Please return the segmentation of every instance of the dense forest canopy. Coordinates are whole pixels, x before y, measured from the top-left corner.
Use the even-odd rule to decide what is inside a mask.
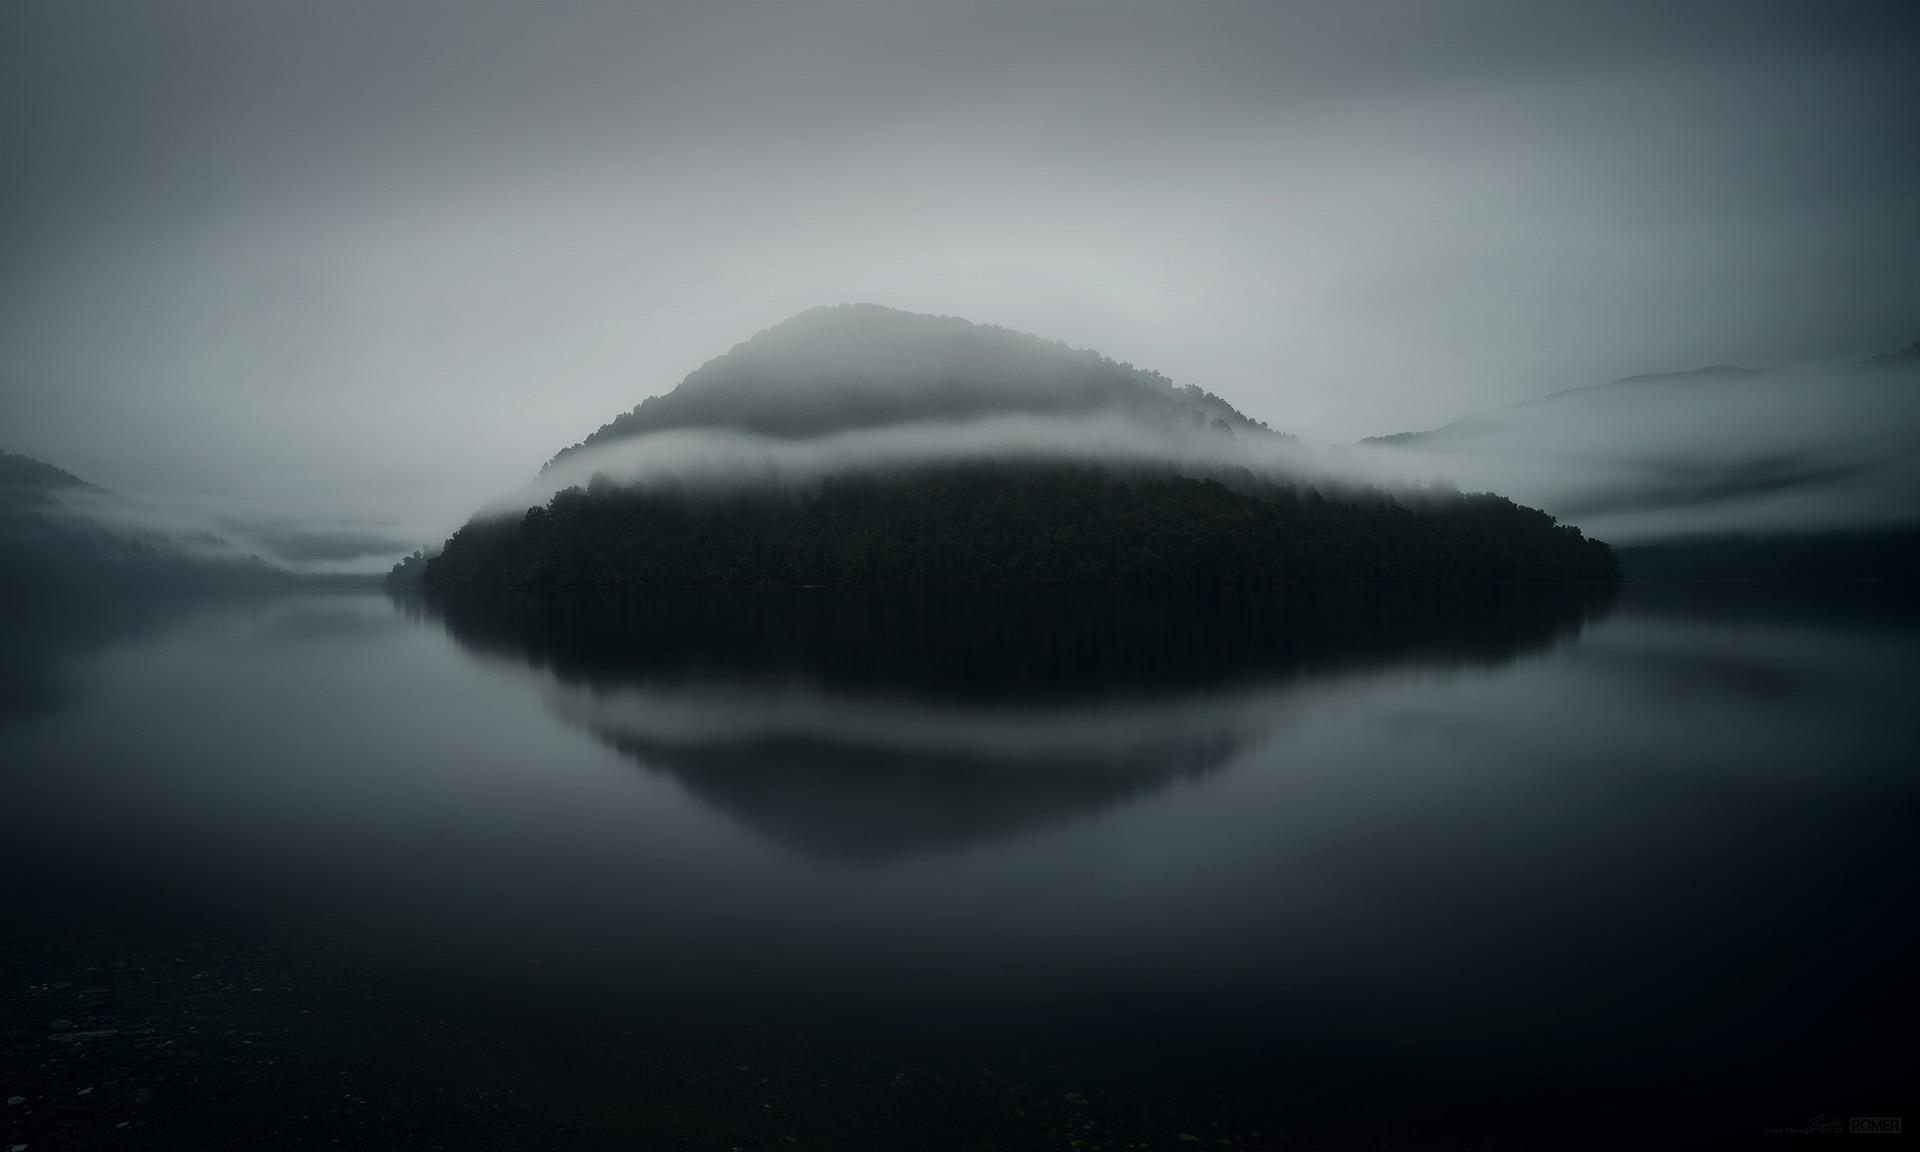
[[[1616,573],[1610,549],[1538,512],[1490,495],[1397,500],[1381,492],[1324,495],[1314,488],[1256,481],[1242,487],[1168,473],[1131,473],[1085,465],[1000,463],[848,474],[806,491],[750,490],[708,493],[673,486],[604,484],[566,491],[520,517],[476,520],[455,533],[438,556],[403,564],[400,578],[421,577],[435,588],[738,585],[955,585],[1109,583],[1251,584],[1290,581],[1460,581],[1611,580]]]

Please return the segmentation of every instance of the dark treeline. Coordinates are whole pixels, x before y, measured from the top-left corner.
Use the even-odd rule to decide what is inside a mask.
[[[1609,581],[1617,575],[1611,549],[1540,512],[1492,495],[1424,496],[1401,502],[1376,492],[1322,492],[1280,483],[1237,486],[1167,474],[1129,474],[1081,465],[984,463],[832,476],[812,490],[691,491],[673,485],[623,486],[597,480],[590,490],[569,489],[520,517],[474,521],[452,535],[441,554],[396,568],[396,584],[418,579],[441,591],[480,587],[571,587],[795,585],[1247,584],[1368,581]]]

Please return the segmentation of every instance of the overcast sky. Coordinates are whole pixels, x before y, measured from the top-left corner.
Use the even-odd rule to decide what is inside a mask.
[[[1868,355],[1920,337],[1920,5],[1711,3],[991,4],[752,5],[91,3],[12,0],[0,21],[0,442],[123,490],[187,495],[253,514],[329,519],[436,539],[488,498],[523,481],[553,452],[771,322],[815,304],[865,300],[1005,325],[1102,351],[1213,391],[1275,427],[1328,441],[1440,424],[1462,412],[1622,375],[1726,361],[1766,366]]]

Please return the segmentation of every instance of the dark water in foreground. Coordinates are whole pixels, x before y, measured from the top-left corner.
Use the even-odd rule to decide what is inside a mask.
[[[366,595],[31,602],[6,611],[0,662],[0,1095],[0,1147],[63,1148],[1257,1148],[1727,1142],[1769,1148],[1814,1119],[1914,1113],[1920,611],[1906,586],[1708,586],[1491,593],[1406,590],[1210,600],[1098,596],[879,598],[822,594],[437,604]]]

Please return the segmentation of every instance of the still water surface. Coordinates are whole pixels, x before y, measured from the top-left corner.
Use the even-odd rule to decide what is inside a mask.
[[[9,609],[0,668],[0,1087],[10,1141],[36,1147],[1196,1147],[1582,1143],[1635,1134],[1759,1139],[1817,1116],[1897,1115],[1914,1097],[1920,616],[1906,587],[1712,585],[1579,590],[1301,592],[1263,597],[753,595],[439,602],[366,594],[42,601]]]

